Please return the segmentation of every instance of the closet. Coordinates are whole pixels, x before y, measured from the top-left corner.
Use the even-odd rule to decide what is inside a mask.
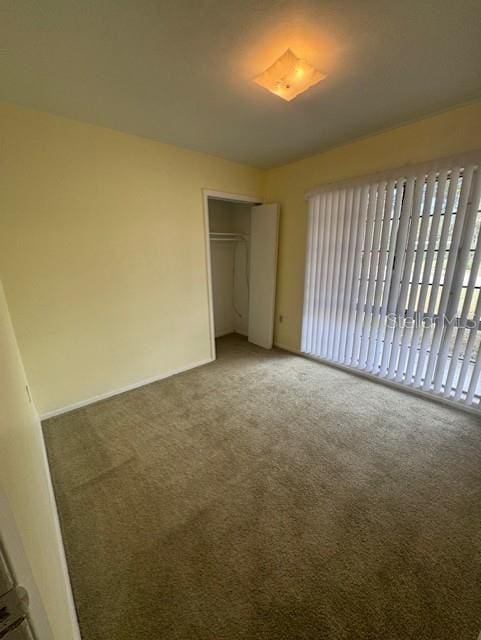
[[[272,348],[276,278],[278,238],[278,223],[279,213],[277,204],[260,205],[214,197],[209,197],[207,201],[211,268],[211,289],[215,338],[235,332],[247,336],[250,341],[265,348]]]

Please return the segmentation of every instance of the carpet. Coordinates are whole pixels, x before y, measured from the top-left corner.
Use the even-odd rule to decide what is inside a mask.
[[[44,433],[83,640],[476,640],[481,628],[481,422],[478,418],[276,349],[266,352],[237,335],[218,339],[218,360],[204,366],[45,421]]]

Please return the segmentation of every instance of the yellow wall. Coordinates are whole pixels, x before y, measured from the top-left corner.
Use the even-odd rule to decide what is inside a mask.
[[[0,213],[0,269],[20,348],[37,406],[42,414],[203,361],[209,358],[208,318],[202,200],[202,187],[260,197],[281,203],[281,221],[275,341],[291,349],[299,348],[305,250],[306,190],[316,185],[481,147],[481,102],[394,129],[267,172],[153,141],[9,105],[0,105],[0,186],[2,197]]]
[[[0,530],[19,583],[28,588],[31,598],[31,609],[40,639],[51,639],[50,626],[55,640],[73,640],[77,638],[72,606],[64,572],[64,559],[46,462],[40,423],[37,414],[26,393],[26,381],[1,283],[0,284],[0,493]],[[49,625],[44,619],[43,609],[47,614]]]
[[[481,102],[463,107],[348,144],[288,165],[269,171],[266,178],[265,193],[269,201],[275,201],[281,203],[281,218],[275,339],[277,343],[294,350],[299,349],[300,343],[305,253],[307,205],[303,195],[308,189],[320,184],[368,174],[387,169],[425,161],[481,147]],[[279,322],[279,315],[283,315],[283,321]]]
[[[159,375],[206,360],[210,354],[202,200],[202,188],[259,196],[262,172],[255,169],[153,141],[5,104],[0,106],[0,194],[0,270],[21,353],[37,407],[41,414]]]

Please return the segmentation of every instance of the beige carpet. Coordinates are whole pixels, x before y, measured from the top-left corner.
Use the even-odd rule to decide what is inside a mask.
[[[219,340],[217,362],[44,422],[44,427],[83,640],[300,640],[476,640],[481,627],[481,424],[477,418],[281,351],[266,352],[235,336]]]

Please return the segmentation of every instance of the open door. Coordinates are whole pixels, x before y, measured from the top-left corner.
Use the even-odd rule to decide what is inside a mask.
[[[51,629],[26,555],[17,529],[5,495],[0,488],[0,638],[7,640],[53,640]]]
[[[32,401],[2,286],[0,282],[0,523],[0,637],[4,640],[29,640],[33,637],[38,640],[80,640],[55,504],[39,418]]]
[[[265,204],[252,207],[251,222],[250,275],[248,341],[267,349],[272,348],[273,341],[277,264],[279,215],[279,204]]]

